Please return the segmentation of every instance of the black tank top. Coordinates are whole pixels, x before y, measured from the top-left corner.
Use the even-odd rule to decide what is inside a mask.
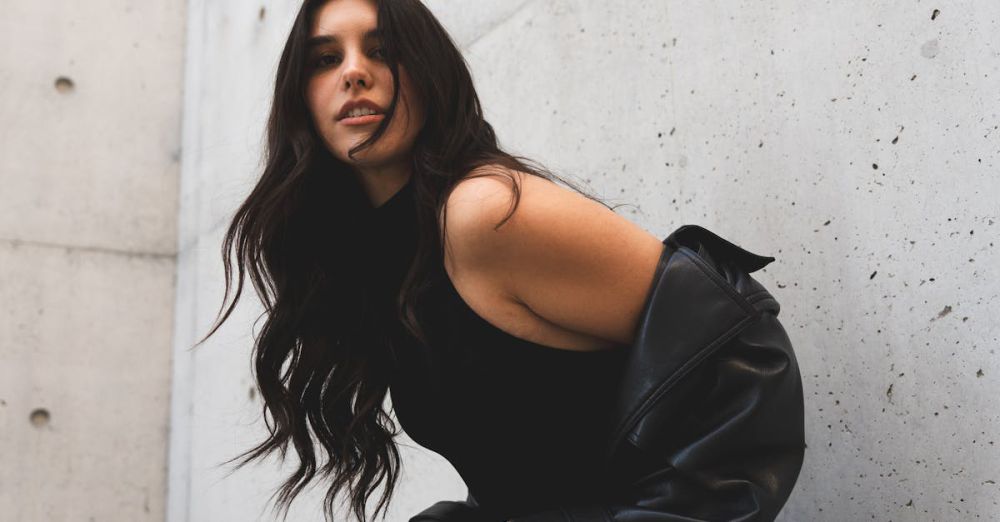
[[[393,410],[402,428],[416,443],[445,457],[458,472],[481,507],[499,521],[561,505],[588,505],[611,497],[612,485],[599,465],[610,431],[609,417],[624,364],[625,348],[585,352],[549,347],[513,336],[482,318],[466,304],[448,278],[441,262],[435,269],[441,276],[421,306],[422,322],[431,336],[430,348],[423,346],[404,329],[399,320],[387,314],[397,364],[390,387]],[[412,179],[370,215],[371,266],[381,287],[384,310],[388,311],[415,253],[417,228]]]

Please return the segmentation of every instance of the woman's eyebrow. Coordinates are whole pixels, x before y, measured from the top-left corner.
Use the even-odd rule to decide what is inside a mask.
[[[308,38],[306,46],[309,49],[321,45],[334,42],[339,42],[339,37],[335,34],[331,34],[327,35],[319,35]],[[364,33],[363,38],[365,40],[375,39],[378,35],[376,29],[371,29]]]

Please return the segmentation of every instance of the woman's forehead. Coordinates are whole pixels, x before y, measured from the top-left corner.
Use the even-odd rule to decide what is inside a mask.
[[[355,36],[370,37],[367,33],[375,28],[377,24],[377,13],[374,3],[369,0],[330,0],[320,7],[314,16],[310,34],[314,36],[330,36],[334,42]]]

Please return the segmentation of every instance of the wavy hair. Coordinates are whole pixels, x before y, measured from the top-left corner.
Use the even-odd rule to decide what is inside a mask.
[[[346,488],[354,516],[366,521],[366,502],[380,482],[388,480],[374,515],[390,502],[401,464],[394,437],[400,433],[383,407],[392,375],[392,342],[375,327],[369,293],[359,280],[352,250],[357,248],[364,213],[372,206],[348,165],[331,155],[312,121],[304,94],[308,71],[306,42],[315,12],[329,0],[305,0],[293,23],[278,64],[270,113],[267,121],[263,172],[230,221],[222,247],[226,290],[214,326],[196,346],[208,339],[231,316],[248,276],[263,305],[265,322],[253,344],[252,367],[269,437],[227,462],[240,461],[236,468],[277,451],[284,461],[290,442],[298,456],[298,467],[275,492],[286,519],[291,502],[313,478],[331,479],[323,503],[325,519],[333,520],[334,500]],[[502,174],[510,176],[516,201],[497,228],[515,212],[521,194],[513,170],[561,182],[606,207],[606,203],[525,158],[501,151],[492,126],[486,121],[466,62],[446,30],[419,0],[373,0],[377,8],[377,33],[393,79],[393,99],[375,132],[348,154],[369,147],[384,134],[394,115],[399,93],[398,66],[406,67],[427,119],[413,143],[411,174],[417,210],[418,249],[393,305],[394,315],[421,344],[429,342],[417,314],[418,303],[445,251],[437,217],[452,189],[463,178]],[[233,276],[232,262],[236,264],[237,282],[228,308]]]

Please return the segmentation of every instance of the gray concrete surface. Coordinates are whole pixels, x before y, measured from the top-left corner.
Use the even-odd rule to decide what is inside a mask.
[[[0,2],[0,391],[0,520],[16,522],[100,521],[164,521],[177,223],[185,5],[174,2],[39,2],[16,0]]]

